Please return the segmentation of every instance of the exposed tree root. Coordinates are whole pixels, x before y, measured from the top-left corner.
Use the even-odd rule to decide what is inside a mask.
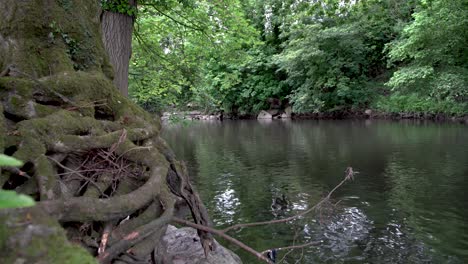
[[[96,255],[101,263],[119,262],[126,258],[143,260],[151,257],[173,216],[176,196],[183,198],[189,205],[195,222],[202,225],[209,225],[209,218],[198,196],[191,186],[184,168],[174,157],[173,153],[159,136],[159,122],[118,94],[109,80],[97,74],[75,72],[61,74],[40,79],[0,77],[0,127],[8,137],[0,145],[1,149],[9,149],[12,155],[26,162],[23,168],[16,170],[1,170],[2,188],[26,191],[38,201],[35,211],[45,212],[61,222],[71,240],[79,243]],[[205,250],[210,250],[212,239],[208,232],[200,231],[199,235]]]

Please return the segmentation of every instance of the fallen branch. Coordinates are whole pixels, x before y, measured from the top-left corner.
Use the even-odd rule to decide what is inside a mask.
[[[320,244],[320,242],[318,241],[314,241],[303,244],[297,245],[295,245],[287,246],[278,248],[270,249],[265,250],[261,252],[262,255],[265,254],[270,251],[274,250],[279,251],[286,250],[301,249],[306,247]]]
[[[234,244],[263,261],[267,263],[274,263],[266,256],[268,252],[286,250],[303,249],[306,247],[319,244],[321,242],[314,241],[299,245],[295,245],[265,250],[261,252],[257,251],[240,241],[226,234],[228,232],[232,230],[245,227],[249,227],[263,225],[282,223],[288,222],[299,218],[300,217],[305,215],[318,208],[328,201],[333,193],[347,181],[353,179],[354,174],[359,173],[353,171],[351,167],[348,167],[345,171],[345,175],[344,179],[329,192],[326,197],[319,201],[319,202],[309,209],[293,216],[282,219],[267,221],[248,223],[234,225],[222,230],[218,230],[207,226],[196,224],[192,222],[175,217],[171,218],[173,222],[195,228],[221,237]]]
[[[299,218],[309,213],[318,208],[323,204],[328,201],[333,193],[347,181],[353,179],[352,176],[358,172],[353,172],[351,168],[351,170],[348,169],[344,172],[346,172],[345,178],[336,186],[328,193],[328,195],[312,207],[311,208],[307,210],[297,214],[286,218],[267,221],[256,222],[239,224],[234,225],[226,228],[221,231],[224,232],[229,232],[229,231],[237,229],[246,227],[250,227],[262,225],[267,225],[272,224],[283,223],[298,219]],[[350,168],[352,167],[347,167]]]
[[[175,218],[172,218],[173,222],[177,223],[198,229],[207,232],[217,235],[238,246],[244,250],[258,258],[266,263],[274,263],[271,261],[261,253],[248,246],[242,242],[228,235],[223,231],[212,228],[205,226],[196,224],[192,222],[177,218],[173,217]]]

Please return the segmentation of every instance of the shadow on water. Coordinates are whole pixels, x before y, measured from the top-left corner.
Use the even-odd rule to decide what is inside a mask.
[[[243,229],[233,235],[259,251],[270,248],[316,241],[321,242],[316,246],[296,250],[287,255],[283,263],[468,263],[468,197],[465,192],[468,188],[468,127],[462,125],[406,122],[364,121],[310,121],[292,121],[262,122],[252,121],[193,123],[188,126],[171,125],[164,128],[163,136],[174,149],[179,158],[187,161],[191,175],[217,227],[225,227],[233,224],[283,218],[308,209],[316,203],[343,178],[345,167],[351,166],[360,172],[354,181],[346,184],[333,195],[333,202],[339,202],[333,210],[325,210],[286,224]],[[254,259],[236,247],[230,247],[243,258],[245,263],[256,263]],[[283,258],[285,252],[280,252],[279,259]],[[282,199],[287,200],[285,204],[280,203]]]

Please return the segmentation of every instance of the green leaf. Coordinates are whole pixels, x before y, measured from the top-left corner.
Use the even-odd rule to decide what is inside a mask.
[[[23,165],[23,162],[15,158],[2,154],[0,154],[0,166],[4,166],[19,167]]]
[[[35,201],[30,197],[26,195],[16,193],[15,191],[4,190],[0,190],[0,209],[8,208],[12,208],[27,207],[35,205]]]

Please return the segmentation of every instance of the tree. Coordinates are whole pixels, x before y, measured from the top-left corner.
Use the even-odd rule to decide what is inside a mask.
[[[67,229],[67,236],[94,254],[98,253],[101,263],[109,263],[117,258],[126,258],[128,248],[139,258],[149,258],[154,248],[160,246],[159,241],[172,217],[176,199],[183,199],[192,209],[192,215],[198,224],[209,225],[208,216],[196,193],[192,189],[183,165],[176,160],[170,149],[159,136],[160,125],[159,121],[121,95],[112,83],[112,68],[103,46],[99,22],[100,6],[96,0],[68,1],[64,0],[50,1],[41,0],[29,1],[4,0],[0,2],[0,89],[0,150],[26,163],[20,168],[1,169],[0,180],[2,188],[30,195],[37,201],[34,207],[18,209],[5,209],[0,211],[0,243],[2,247],[1,263],[12,263],[16,261],[55,263],[91,263],[95,261],[86,252],[67,242],[57,220]],[[203,245],[208,250],[212,239],[207,233],[199,231]],[[116,226],[126,216],[131,216],[131,220]],[[96,241],[100,241],[98,252]]]
[[[413,15],[414,20],[407,24],[403,29],[400,37],[387,45],[390,59],[388,64],[400,66],[386,85],[394,89],[396,96],[415,97],[419,98],[412,104],[421,106],[420,110],[436,112],[440,111],[460,113],[466,113],[468,109],[466,102],[468,98],[468,50],[466,46],[468,39],[468,5],[466,1],[457,0],[453,1],[422,1]]]
[[[132,51],[132,38],[134,19],[136,15],[137,1],[135,0],[126,0],[122,1],[118,0],[103,0],[101,2],[103,6],[103,10],[101,16],[101,26],[103,35],[102,37],[104,45],[114,70],[114,84],[124,96],[128,96],[128,75],[129,63]]]

